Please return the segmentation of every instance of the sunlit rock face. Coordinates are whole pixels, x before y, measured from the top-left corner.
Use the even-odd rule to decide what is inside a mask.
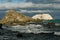
[[[9,24],[7,25],[12,24],[10,25],[16,24],[14,25],[19,24],[25,24],[23,23],[32,21],[32,18],[26,16],[21,13],[16,12],[13,10],[9,10],[6,14],[2,19],[1,21],[0,19],[1,22],[0,23],[5,24]]]
[[[54,18],[49,14],[38,14],[32,17],[34,19],[46,20],[52,20]]]

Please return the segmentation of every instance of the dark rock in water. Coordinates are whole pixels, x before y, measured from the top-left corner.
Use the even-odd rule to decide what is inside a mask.
[[[60,35],[54,35],[55,37],[57,37],[55,36],[60,37]]]
[[[38,33],[41,34],[47,34],[45,35],[50,34],[54,35],[54,32],[50,33]]]
[[[37,36],[41,35],[39,36],[45,36],[43,35],[48,36],[54,36],[54,32],[50,33],[39,33],[34,35],[39,35]]]
[[[16,35],[19,39],[19,37],[23,37],[22,33],[19,33]]]
[[[2,24],[0,24],[0,29],[4,29],[2,27]]]

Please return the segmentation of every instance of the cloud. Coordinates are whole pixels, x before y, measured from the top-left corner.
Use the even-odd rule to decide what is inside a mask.
[[[60,4],[55,4],[57,3],[51,4],[53,3],[48,4],[44,4],[40,3],[39,4],[35,4],[31,2],[23,2],[19,3],[18,4],[16,3],[10,3],[0,4],[0,9],[5,9],[6,8],[10,9],[15,8],[60,8]]]
[[[53,4],[52,7],[55,8],[60,9],[60,4]]]
[[[0,4],[0,9],[3,8],[22,8],[33,7],[37,7],[35,8],[39,7],[37,8],[49,7],[52,5],[50,4],[35,4],[31,2],[22,2],[18,4],[14,3],[10,3]]]
[[[53,0],[56,2],[60,2],[60,0]]]
[[[20,10],[20,12],[26,13],[24,12],[29,13],[35,13],[46,12],[54,12],[51,10],[33,10],[27,11],[29,10]]]
[[[22,8],[31,7],[33,4],[31,2],[25,3],[23,2],[22,4],[22,2],[18,4],[14,3],[10,3],[0,4],[0,9],[3,8]]]

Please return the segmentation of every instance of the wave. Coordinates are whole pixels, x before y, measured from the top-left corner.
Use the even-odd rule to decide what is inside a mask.
[[[42,25],[34,25],[33,24],[24,26],[19,25],[8,27],[3,26],[3,28],[14,31],[18,31],[24,33],[36,33],[34,34],[41,33],[52,33],[49,31],[43,31],[44,29]]]

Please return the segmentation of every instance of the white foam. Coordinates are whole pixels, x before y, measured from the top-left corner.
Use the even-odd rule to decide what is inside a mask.
[[[54,32],[55,35],[60,35],[60,32]]]

